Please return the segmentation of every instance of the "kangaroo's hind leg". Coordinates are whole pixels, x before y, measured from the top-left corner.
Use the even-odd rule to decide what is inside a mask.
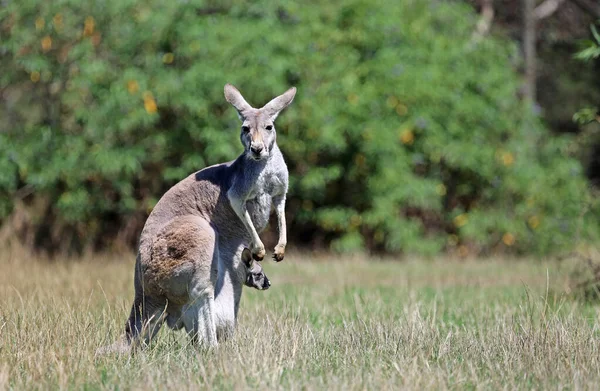
[[[137,347],[142,340],[147,346],[152,340],[160,329],[166,317],[166,300],[162,299],[157,299],[145,297],[140,300],[136,299],[132,307],[130,315],[125,328],[127,340],[132,347]]]
[[[188,216],[185,220],[185,224],[180,226],[186,227],[186,235],[190,235],[189,240],[190,245],[187,249],[186,254],[191,259],[194,266],[192,276],[187,287],[188,295],[188,301],[183,310],[182,318],[183,324],[193,341],[207,347],[217,347],[215,311],[215,289],[217,277],[218,264],[217,236],[214,230],[207,221],[199,217]]]
[[[217,346],[217,341],[215,320],[214,297],[212,290],[207,290],[199,292],[193,294],[197,297],[187,308],[182,317],[184,325],[193,342],[205,347],[211,348]]]
[[[140,259],[140,255],[138,254],[134,271],[134,285],[135,295],[130,314],[125,326],[125,333],[126,341],[129,346],[137,346],[142,339],[148,344],[160,328],[165,318],[166,299],[153,298],[145,293]]]

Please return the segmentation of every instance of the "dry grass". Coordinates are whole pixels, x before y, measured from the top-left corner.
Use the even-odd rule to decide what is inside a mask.
[[[0,256],[0,389],[194,389],[218,387],[228,389],[268,388],[275,389],[595,389],[600,382],[598,308],[563,299],[560,294],[547,295],[565,288],[565,280],[558,264],[554,263],[495,260],[463,262],[367,262],[363,260],[316,262],[291,256],[281,264],[265,263],[265,268],[274,285],[270,291],[245,290],[236,337],[213,352],[202,352],[189,345],[185,334],[163,329],[155,346],[134,356],[93,357],[96,349],[117,339],[126,318],[132,296],[131,278],[133,257],[97,257],[69,262],[40,262],[15,253]]]

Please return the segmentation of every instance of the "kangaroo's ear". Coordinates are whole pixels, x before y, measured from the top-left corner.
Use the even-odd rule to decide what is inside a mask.
[[[248,248],[244,248],[241,257],[242,261],[243,261],[247,268],[251,268],[253,264],[254,261],[252,257],[251,252]]]
[[[291,104],[294,98],[297,90],[294,86],[281,95],[273,99],[262,108],[271,118],[272,121],[274,121],[282,110],[290,104]]]
[[[243,121],[245,118],[244,113],[253,108],[246,102],[246,101],[238,90],[234,86],[230,84],[226,84],[224,88],[224,93],[226,100],[237,110],[239,118]]]

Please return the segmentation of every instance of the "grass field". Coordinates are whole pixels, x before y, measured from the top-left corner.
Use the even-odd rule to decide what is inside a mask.
[[[537,261],[486,260],[461,262],[447,260],[390,262],[301,257],[292,253],[282,264],[265,263],[265,269],[274,286],[265,293],[245,288],[236,336],[213,352],[200,351],[189,344],[185,333],[163,329],[153,347],[135,355],[94,357],[97,348],[115,341],[123,328],[132,298],[132,255],[124,257],[98,256],[67,262],[41,262],[20,254],[0,255],[0,389],[201,389],[214,387],[222,389],[594,389],[600,382],[600,325],[598,308],[564,298],[565,275],[560,264]]]

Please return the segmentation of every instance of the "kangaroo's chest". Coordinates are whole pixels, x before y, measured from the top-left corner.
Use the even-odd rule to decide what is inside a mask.
[[[275,172],[266,172],[257,179],[256,184],[251,191],[246,205],[251,217],[251,219],[257,231],[261,231],[267,226],[272,207],[273,201],[273,197],[284,194],[286,188],[285,183],[283,178]]]

